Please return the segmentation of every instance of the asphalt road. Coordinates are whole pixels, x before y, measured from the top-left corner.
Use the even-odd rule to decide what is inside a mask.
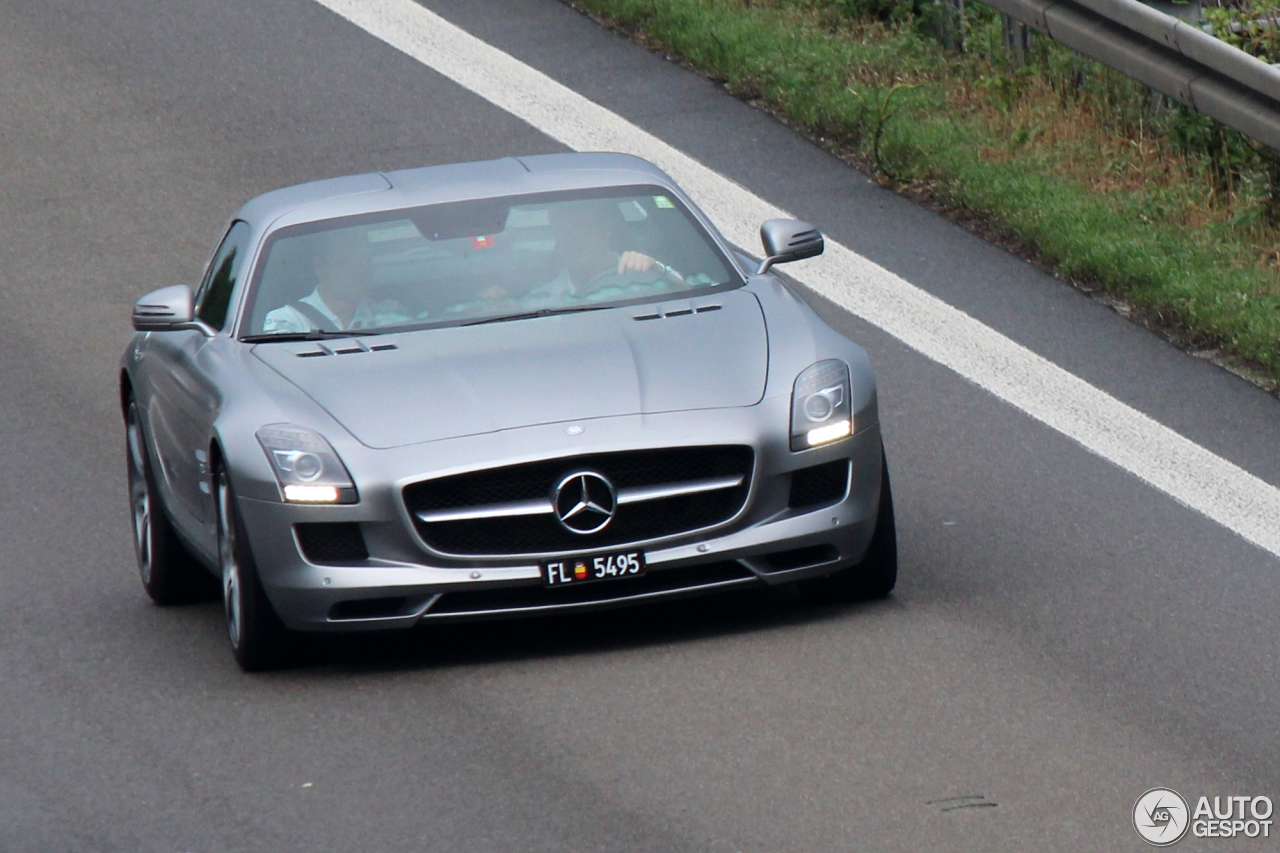
[[[217,604],[160,610],[145,600],[132,562],[115,373],[133,299],[156,286],[195,281],[229,214],[248,197],[277,186],[339,174],[560,149],[545,136],[306,0],[0,0],[0,678],[0,851],[55,851],[1055,851],[1146,849],[1129,824],[1134,799],[1156,785],[1191,795],[1280,795],[1278,561],[832,304],[819,304],[829,320],[868,347],[881,378],[881,408],[898,506],[903,580],[889,601],[815,610],[784,593],[729,596],[594,616],[448,628],[319,644],[304,666],[258,677],[239,673],[226,648]],[[1280,485],[1280,403],[1236,378],[1172,348],[1048,276],[881,188],[706,80],[604,31],[555,0],[427,0],[424,5],[698,158],[765,198],[810,218],[840,241],[1274,485]],[[1184,839],[1178,850],[1270,850],[1277,842]]]

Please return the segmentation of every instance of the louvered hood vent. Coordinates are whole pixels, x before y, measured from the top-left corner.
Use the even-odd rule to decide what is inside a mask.
[[[335,355],[344,355],[386,351],[398,349],[397,344],[378,344],[370,346],[364,345],[357,340],[352,343],[343,342],[341,346],[334,344],[327,346],[323,344],[317,344],[316,349],[299,351],[296,356],[302,358],[311,358]]]

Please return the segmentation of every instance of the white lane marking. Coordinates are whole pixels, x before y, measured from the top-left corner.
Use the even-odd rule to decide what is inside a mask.
[[[1280,490],[1227,461],[840,244],[828,240],[826,255],[788,269],[797,279],[930,358],[1204,515],[1275,555],[1280,557]],[[792,216],[629,122],[409,0],[315,0],[352,23],[572,149],[629,152],[656,163],[686,189],[732,242],[745,247],[756,246],[761,221]]]

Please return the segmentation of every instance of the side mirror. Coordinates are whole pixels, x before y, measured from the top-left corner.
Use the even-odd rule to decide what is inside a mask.
[[[132,315],[133,328],[138,331],[163,331],[179,328],[194,321],[193,293],[187,285],[176,285],[154,291],[140,298],[135,304]]]
[[[763,222],[760,232],[766,257],[757,270],[757,276],[766,273],[774,264],[791,262],[816,256],[824,252],[824,240],[822,234],[810,223],[797,220],[776,219]]]

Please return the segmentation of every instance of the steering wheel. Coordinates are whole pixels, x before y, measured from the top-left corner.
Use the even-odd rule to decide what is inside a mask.
[[[656,264],[644,271],[628,270],[620,273],[614,268],[609,268],[601,271],[590,277],[577,288],[578,294],[583,296],[611,286],[621,287],[632,284],[653,284],[664,279],[666,275],[666,269]]]

